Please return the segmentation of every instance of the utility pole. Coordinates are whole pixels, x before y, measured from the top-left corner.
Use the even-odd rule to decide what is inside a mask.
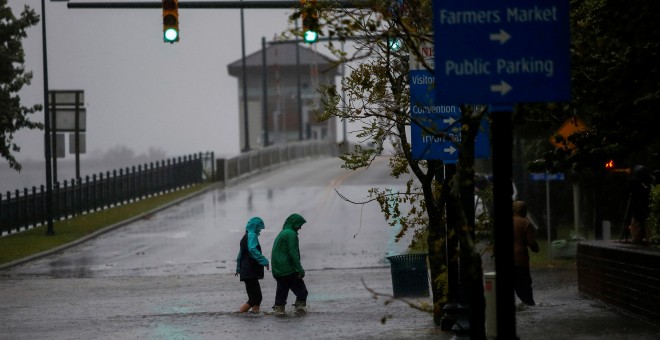
[[[48,81],[47,54],[46,21],[45,0],[41,0],[42,28],[43,71],[44,91],[44,121],[45,139],[44,144],[45,150],[46,184],[46,196],[45,213],[47,228],[46,235],[50,236],[55,235],[53,223],[53,206],[52,183],[51,143],[50,136],[51,132],[50,125],[50,119]]]

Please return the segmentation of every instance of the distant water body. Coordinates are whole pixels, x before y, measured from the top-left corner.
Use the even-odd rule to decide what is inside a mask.
[[[44,161],[21,161],[22,169],[20,172],[9,168],[6,162],[0,166],[0,193],[4,198],[9,190],[14,197],[16,189],[22,193],[26,187],[31,193],[33,185],[39,190],[40,186],[46,184],[46,170]],[[143,159],[121,160],[110,161],[97,159],[92,160],[80,160],[80,172],[81,178],[85,179],[85,176],[89,176],[91,181],[92,176],[102,174],[105,176],[108,171],[124,169],[127,167],[149,164],[149,162],[156,162],[156,160]],[[57,165],[57,179],[61,184],[65,180],[71,182],[76,176],[75,160],[58,160]]]

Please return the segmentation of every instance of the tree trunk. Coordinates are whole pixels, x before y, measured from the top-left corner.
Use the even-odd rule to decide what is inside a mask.
[[[433,301],[433,320],[436,325],[440,325],[442,317],[442,310],[446,302],[446,289],[447,281],[446,270],[447,266],[446,249],[446,231],[442,217],[442,209],[444,203],[439,203],[433,194],[433,181],[431,176],[429,179],[422,181],[422,187],[427,207],[427,212],[429,220],[427,241],[428,247],[432,297]]]

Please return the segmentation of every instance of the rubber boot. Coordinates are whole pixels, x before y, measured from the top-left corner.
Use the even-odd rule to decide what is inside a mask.
[[[276,315],[285,315],[285,306],[274,305],[273,308],[273,314]]]
[[[306,312],[306,301],[296,300],[294,304],[294,307],[297,313],[302,313]]]

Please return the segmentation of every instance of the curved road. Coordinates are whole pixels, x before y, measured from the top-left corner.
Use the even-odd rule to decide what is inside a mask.
[[[388,226],[377,203],[373,202],[363,206],[352,204],[340,198],[334,188],[353,201],[364,201],[370,187],[402,189],[405,182],[388,177],[387,158],[380,158],[369,170],[349,171],[341,168],[341,161],[335,158],[324,158],[286,166],[251,178],[231,186],[212,190],[70,249],[10,270],[15,275],[43,275],[55,277],[98,277],[183,275],[233,273],[238,245],[248,218],[259,215],[265,222],[266,228],[259,237],[265,254],[269,259],[272,243],[287,216],[296,211],[308,220],[300,232],[302,263],[306,270],[330,268],[363,268],[389,265],[386,256],[401,253],[406,245],[392,241],[395,230]]]

